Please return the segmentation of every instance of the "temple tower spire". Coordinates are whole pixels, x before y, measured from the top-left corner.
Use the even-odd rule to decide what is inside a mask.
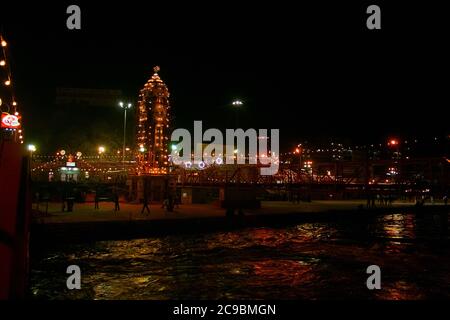
[[[141,90],[140,92],[137,113],[137,153],[138,169],[139,173],[154,174],[167,174],[169,165],[169,149],[170,106],[169,99],[170,94],[166,85],[159,76],[160,67],[156,65],[153,69],[154,73]]]

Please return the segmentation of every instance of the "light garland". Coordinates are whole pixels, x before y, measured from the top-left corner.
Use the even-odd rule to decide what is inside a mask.
[[[17,121],[21,118],[20,114],[17,110],[17,102],[15,98],[12,78],[11,69],[9,62],[7,49],[8,43],[0,33],[0,43],[2,49],[0,53],[0,76],[5,76],[1,80],[1,82],[6,88],[5,92],[9,93],[7,97],[0,97],[0,106],[2,113],[2,120],[10,114],[16,117]],[[24,138],[23,129],[20,130],[21,126],[18,122],[18,126],[13,128],[8,127],[3,129],[7,132],[11,132],[11,137],[12,135],[14,141],[23,144]],[[18,132],[17,129],[20,129]]]

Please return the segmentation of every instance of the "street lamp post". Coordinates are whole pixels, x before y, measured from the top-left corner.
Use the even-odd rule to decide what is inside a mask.
[[[34,151],[35,153],[36,149],[36,146],[32,144],[31,144],[29,145],[28,146],[28,151],[30,151],[30,157],[32,157]]]
[[[298,177],[298,181],[299,183],[301,179],[302,167],[302,147],[300,143],[296,148],[294,152],[294,153],[299,155],[299,166]]]
[[[125,160],[126,142],[126,121],[127,109],[130,109],[132,105],[131,103],[124,104],[123,102],[119,102],[119,106],[124,110],[124,122],[123,141],[123,146],[122,155],[123,169],[125,172]]]
[[[235,107],[235,124],[236,128],[235,129],[239,128],[238,127],[238,111],[239,113],[238,109],[243,105],[243,102],[241,100],[237,99],[232,102],[233,107]]]
[[[388,142],[388,146],[392,148],[394,150],[393,153],[393,166],[392,170],[389,170],[390,172],[391,181],[394,183],[398,183],[398,178],[399,168],[398,168],[400,164],[399,162],[400,158],[400,143],[398,139],[390,139]]]
[[[29,144],[27,147],[27,148],[30,153],[30,158],[29,163],[30,169],[28,170],[31,170],[32,164],[33,152],[37,151],[36,150],[36,146],[32,144]]]
[[[99,159],[101,159],[101,155],[105,152],[105,148],[104,146],[100,146],[98,147]]]
[[[302,165],[302,151],[303,151],[301,146],[303,145],[299,144],[295,150],[295,153],[299,155],[299,174],[301,173]]]

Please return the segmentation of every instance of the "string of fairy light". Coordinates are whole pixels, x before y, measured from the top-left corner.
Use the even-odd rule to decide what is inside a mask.
[[[2,114],[13,115],[16,119],[20,119],[22,117],[18,111],[18,104],[15,96],[13,79],[11,70],[10,57],[8,50],[9,45],[8,43],[2,34],[0,34],[0,43],[1,47],[0,58],[0,79],[1,83],[0,98],[0,109]],[[17,141],[23,144],[23,129],[19,126],[12,128],[5,128],[5,130],[10,131],[15,141]]]
[[[86,156],[88,157],[82,156],[76,156],[75,158],[79,165],[81,172],[103,173],[107,174],[119,172],[123,170],[116,165],[110,164],[107,166],[101,166],[95,161],[90,164],[89,160],[98,160],[98,156]],[[34,159],[38,161],[47,161],[42,163],[35,163],[33,169],[32,167],[32,172],[43,172],[49,170],[48,173],[53,174],[61,168],[61,162],[67,161],[73,156],[65,157],[67,156],[55,155],[48,156],[44,155],[34,155]],[[128,168],[127,171],[132,173],[135,169],[133,168]],[[114,156],[110,158],[115,158],[120,159]]]

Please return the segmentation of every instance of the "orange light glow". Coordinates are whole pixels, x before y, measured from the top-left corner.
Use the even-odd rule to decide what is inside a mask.
[[[391,139],[388,143],[388,145],[395,146],[399,144],[398,140],[394,139]]]

